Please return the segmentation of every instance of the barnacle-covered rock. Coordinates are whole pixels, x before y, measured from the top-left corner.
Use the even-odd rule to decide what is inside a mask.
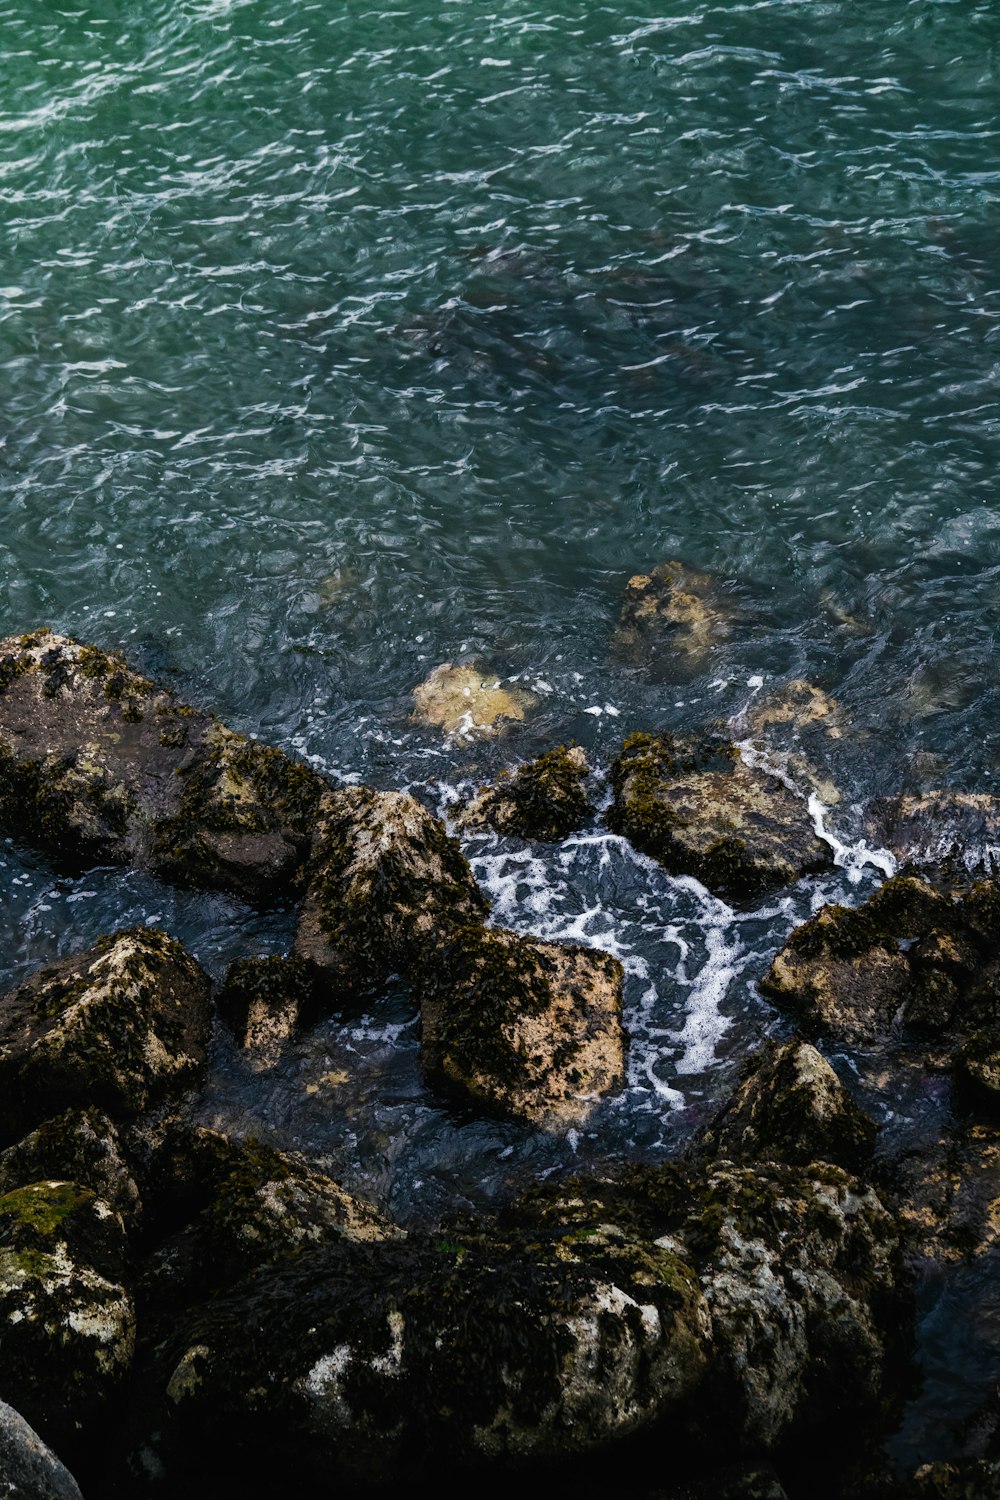
[[[668,735],[633,734],[610,770],[614,801],[607,815],[608,825],[661,862],[671,873],[692,875],[717,894],[746,899],[832,865],[831,849],[814,833],[805,802],[774,775],[750,765],[735,745],[725,740],[679,741]]]
[[[225,728],[212,716],[193,709],[129,668],[122,657],[44,630],[0,641],[0,825],[62,859],[136,864],[184,883],[224,887],[255,898],[281,894],[306,856],[313,817],[325,784],[310,768]]]
[[[614,642],[617,651],[631,659],[667,667],[675,665],[689,669],[702,667],[712,650],[727,640],[731,632],[731,605],[711,576],[676,560],[658,565],[648,574],[637,574],[629,579]]]
[[[503,686],[499,678],[483,674],[477,666],[445,663],[435,668],[414,691],[414,717],[421,722],[443,730],[447,737],[462,740],[480,739],[500,735],[514,722],[521,722],[536,700],[531,694],[520,688]]]
[[[622,1027],[622,967],[616,959],[598,950],[525,938],[508,931],[469,926],[439,950],[419,976],[424,1070],[431,1082],[484,1108],[548,1127],[563,1128],[585,1121],[601,1098],[621,1087],[624,1081],[624,1037]]]
[[[876,1133],[874,1123],[855,1103],[826,1059],[810,1044],[795,1038],[766,1047],[737,1092],[700,1136],[697,1149],[702,1154],[746,1163],[769,1160],[804,1166],[817,1160],[833,1162],[855,1171],[871,1156]]]
[[[73,1109],[45,1122],[19,1142],[0,1153],[0,1194],[45,1179],[67,1179],[91,1191],[119,1215],[127,1229],[134,1224],[141,1211],[140,1195],[120,1132],[108,1115],[93,1107],[84,1109]]]
[[[533,840],[558,841],[580,828],[593,812],[585,790],[589,769],[584,751],[579,747],[560,746],[502,776],[495,785],[483,789],[455,816],[454,825],[463,832],[490,829],[499,833]]]
[[[90,1191],[68,1182],[42,1181],[0,1196],[0,1343],[3,1349],[3,1388],[6,1396],[56,1449],[70,1457],[93,1420],[117,1392],[129,1368],[135,1344],[135,1316],[132,1298],[125,1286],[124,1232],[118,1216]]]
[[[61,1109],[93,1105],[117,1119],[134,1118],[158,1101],[192,1086],[204,1067],[210,1024],[209,979],[179,943],[155,929],[139,928],[105,938],[86,953],[45,968],[0,999],[0,1139],[14,1141]]]
[[[295,942],[295,954],[313,964],[327,982],[346,995],[367,990],[395,972],[411,974],[422,955],[462,924],[483,920],[488,908],[457,842],[447,834],[443,824],[409,794],[354,787],[329,793],[321,805],[308,876],[308,884]]]
[[[68,1470],[19,1413],[4,1401],[0,1401],[0,1475],[10,1500],[82,1500],[80,1489]]]

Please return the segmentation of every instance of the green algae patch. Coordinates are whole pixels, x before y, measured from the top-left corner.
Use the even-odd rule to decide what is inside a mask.
[[[578,747],[560,746],[502,776],[494,786],[483,789],[455,818],[455,826],[462,831],[490,829],[503,834],[541,841],[560,841],[581,827],[594,812],[585,790],[589,769],[584,752]]]

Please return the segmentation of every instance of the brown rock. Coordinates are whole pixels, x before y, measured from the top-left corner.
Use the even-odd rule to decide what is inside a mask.
[[[731,631],[730,612],[716,583],[710,576],[676,560],[656,566],[650,574],[636,574],[628,581],[615,640],[616,649],[629,657],[658,665],[675,663],[685,669],[703,666],[711,651],[727,639]]]
[[[414,690],[415,718],[429,725],[442,729],[447,736],[463,740],[492,737],[503,733],[511,723],[524,721],[526,711],[537,701],[532,695],[518,688],[505,688],[499,679],[482,673],[476,666],[444,663],[433,670],[426,680]]]
[[[579,747],[561,746],[505,775],[493,786],[484,788],[454,818],[456,828],[472,831],[488,828],[500,833],[534,840],[555,841],[563,839],[580,827],[592,813],[585,787],[589,769],[584,751]]]

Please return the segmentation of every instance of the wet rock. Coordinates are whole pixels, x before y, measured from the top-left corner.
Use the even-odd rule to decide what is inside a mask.
[[[142,927],[103,939],[86,953],[43,969],[0,999],[0,1137],[12,1142],[51,1116],[54,1110],[92,1105],[119,1120],[135,1117],[163,1098],[176,1095],[195,1083],[203,1070],[210,1027],[209,980],[178,942],[155,930]]]
[[[392,973],[411,974],[423,955],[462,924],[481,921],[489,908],[456,841],[447,834],[443,824],[410,795],[356,787],[330,793],[321,806],[294,952],[314,966],[325,982],[345,995],[361,993],[381,983]]]
[[[740,1464],[727,1465],[724,1469],[713,1469],[710,1473],[682,1485],[657,1492],[643,1500],[787,1500],[787,1496],[773,1467],[766,1463]]]
[[[838,704],[816,685],[804,679],[794,679],[775,688],[749,706],[741,720],[750,735],[768,737],[777,729],[787,729],[795,735],[812,726],[820,726],[830,738],[840,738],[843,731],[843,718]]]
[[[913,1475],[912,1500],[995,1500],[1000,1491],[1000,1461],[985,1459],[967,1460],[950,1463],[934,1463],[922,1465]]]
[[[0,1339],[3,1349],[3,1386],[5,1394],[50,1443],[69,1457],[79,1448],[81,1438],[117,1392],[128,1371],[134,1350],[135,1320],[133,1301],[125,1286],[125,1240],[121,1220],[91,1192],[69,1182],[43,1181],[0,1196]]]
[[[276,750],[232,733],[211,716],[191,708],[130,669],[123,658],[46,631],[0,641],[0,823],[12,833],[40,845],[61,860],[134,864],[183,883],[224,887],[255,899],[270,899],[286,890],[307,852],[314,813],[325,784],[313,771]]]
[[[976,1032],[966,1040],[956,1054],[956,1072],[959,1079],[979,1101],[995,1108],[1000,1107],[1000,1028],[992,1027]]]
[[[596,950],[520,937],[507,931],[469,927],[436,953],[419,978],[424,1068],[433,1085],[457,1093],[481,1107],[546,1127],[561,1129],[584,1122],[602,1098],[624,1084],[624,1036],[622,1028],[622,967],[615,958]]]
[[[676,560],[656,566],[650,574],[638,574],[629,579],[615,637],[615,650],[635,660],[648,661],[656,665],[677,665],[689,669],[703,666],[712,649],[723,643],[731,633],[731,610],[716,582],[708,575]]]
[[[585,790],[589,769],[584,751],[579,747],[559,746],[510,773],[505,773],[495,785],[484,789],[453,818],[455,827],[464,831],[491,829],[501,834],[542,841],[560,841],[581,827],[593,813]]]
[[[315,967],[302,957],[269,956],[237,961],[230,966],[216,998],[217,1009],[253,1068],[263,1070],[274,1066],[287,1043],[301,1025],[308,1024],[319,1008]]]
[[[869,810],[868,821],[870,836],[888,849],[902,862],[910,863],[929,871],[946,870],[952,867],[988,870],[1000,851],[1000,800],[986,793],[968,793],[938,790],[918,795],[907,795],[877,800]]]
[[[0,1194],[46,1179],[68,1180],[91,1191],[117,1214],[127,1227],[134,1224],[141,1211],[140,1197],[120,1134],[113,1121],[97,1108],[70,1110],[44,1123],[15,1145],[0,1153]]]
[[[743,1162],[772,1160],[803,1166],[818,1160],[832,1162],[855,1171],[871,1158],[876,1132],[874,1122],[857,1106],[829,1064],[813,1046],[796,1038],[766,1047],[738,1091],[700,1137],[697,1150],[703,1154]]]
[[[684,741],[665,735],[634,734],[629,739],[610,770],[614,801],[607,815],[608,825],[661,862],[670,873],[692,875],[713,891],[729,898],[746,899],[832,865],[831,849],[814,833],[805,803],[774,776],[749,764],[736,746],[726,740]]]
[[[475,666],[444,663],[433,670],[427,679],[414,690],[414,717],[425,724],[442,729],[447,736],[463,740],[492,737],[504,732],[512,722],[521,722],[536,700],[532,695],[519,688],[502,686],[500,679],[484,674]]]
[[[71,1474],[18,1412],[4,1401],[0,1401],[0,1490],[11,1500],[83,1500],[79,1487]]]

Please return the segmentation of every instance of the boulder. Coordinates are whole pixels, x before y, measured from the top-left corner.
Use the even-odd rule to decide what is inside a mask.
[[[47,631],[0,640],[0,825],[63,860],[133,864],[182,883],[222,887],[252,898],[270,899],[285,892],[307,853],[314,814],[325,784],[310,768],[225,728],[212,716],[193,709],[130,669],[122,657]]]
[[[725,642],[731,633],[731,605],[711,576],[676,560],[656,566],[649,574],[636,574],[628,580],[614,643],[617,651],[628,658],[657,666],[679,666],[686,670],[702,668],[713,649]]]
[[[409,794],[354,787],[329,793],[321,805],[294,949],[296,955],[312,964],[324,983],[346,996],[368,992],[394,973],[411,974],[423,956],[462,924],[481,921],[489,909],[457,841],[448,835],[443,824]]]
[[[499,679],[482,673],[477,666],[444,663],[433,670],[425,681],[414,690],[414,719],[444,731],[448,738],[469,740],[493,737],[503,733],[513,722],[521,722],[536,700],[530,693],[515,687],[504,687]]]
[[[1000,1460],[984,1458],[980,1459],[963,1459],[952,1463],[936,1462],[922,1465],[914,1475],[910,1494],[913,1500],[995,1500],[1000,1491]]]
[[[431,1084],[457,1094],[480,1107],[548,1128],[563,1129],[585,1122],[602,1098],[624,1085],[624,1041],[622,1026],[622,967],[617,960],[599,950],[520,937],[511,932],[470,926],[437,951],[419,977],[423,1064]]]
[[[92,1105],[119,1120],[137,1117],[155,1103],[191,1087],[204,1069],[210,1022],[209,979],[178,942],[151,928],[128,930],[103,939],[86,953],[44,968],[0,999],[0,1139],[14,1141],[53,1115],[54,1110]]]
[[[606,817],[609,826],[659,861],[672,874],[694,876],[715,893],[735,899],[752,898],[773,887],[792,883],[802,876],[832,866],[831,849],[813,831],[805,801],[774,775],[750,765],[736,746],[726,740],[677,740],[668,735],[632,734],[610,769],[614,799]]]
[[[90,1190],[122,1219],[127,1229],[134,1225],[141,1211],[140,1196],[120,1133],[108,1115],[93,1107],[84,1109],[72,1109],[44,1123],[19,1142],[0,1153],[0,1193],[5,1193],[44,1179],[64,1179]]]
[[[856,1171],[871,1158],[876,1132],[875,1124],[855,1103],[826,1059],[812,1045],[795,1038],[765,1047],[735,1095],[698,1138],[699,1154],[741,1162],[776,1161],[805,1166],[814,1161],[828,1161]]]
[[[315,967],[305,959],[294,955],[290,957],[271,956],[239,960],[230,965],[216,999],[217,1010],[251,1065],[255,1070],[265,1070],[276,1063],[288,1041],[299,1027],[313,1019],[319,1008]]]
[[[18,1412],[4,1401],[0,1401],[0,1491],[11,1500],[83,1500],[79,1487],[71,1474]]]
[[[967,793],[940,789],[916,795],[908,794],[876,800],[869,809],[867,820],[870,836],[890,850],[900,861],[931,871],[957,866],[988,869],[1000,848],[1000,799],[986,793]]]
[[[586,780],[590,771],[582,748],[561,746],[502,776],[495,785],[483,789],[454,816],[454,826],[461,831],[492,830],[501,834],[541,841],[560,841],[581,827],[593,813],[586,792]]]

